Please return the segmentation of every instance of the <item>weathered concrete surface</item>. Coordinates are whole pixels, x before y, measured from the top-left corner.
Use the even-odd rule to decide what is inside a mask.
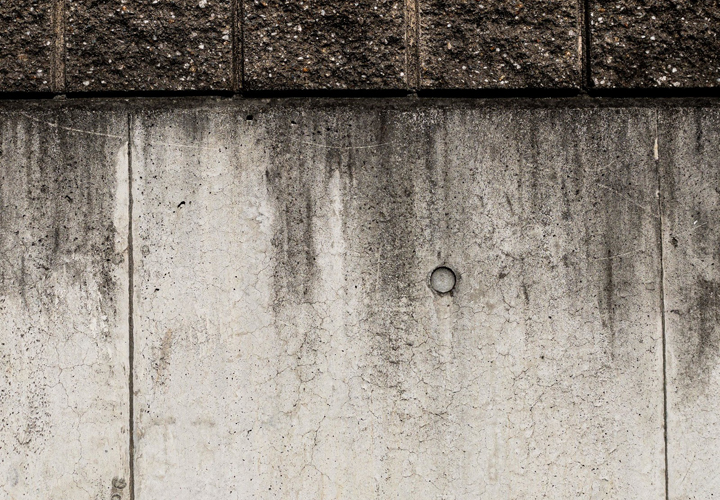
[[[720,219],[720,112],[716,109],[682,109],[660,113],[660,157],[663,176],[665,297],[667,340],[668,451],[670,499],[676,500],[717,498],[720,494],[720,479],[717,474],[720,454],[720,285],[720,235],[717,230]]]
[[[8,0],[0,3],[0,91],[50,91],[51,61],[54,36],[52,21],[52,10],[53,2],[49,0],[34,0],[19,2]]]
[[[127,236],[128,230],[127,113],[131,113],[134,174],[136,498],[662,498],[665,492],[658,194],[662,201],[666,325],[668,482],[671,499],[717,497],[718,403],[718,245],[720,112],[717,108],[537,109],[446,102],[196,101],[117,109],[95,104],[2,105],[0,122],[0,499],[129,497],[129,470]],[[459,278],[449,295],[435,295],[428,286],[432,269],[450,265]]]
[[[395,89],[407,87],[406,78],[404,2],[400,0],[359,0],[352,2],[340,2],[328,0],[312,0],[305,2],[282,0],[252,0],[244,3],[243,47],[244,57],[244,88],[251,90],[296,89]]]
[[[175,0],[171,2],[154,0],[130,0],[119,2],[98,2],[91,0],[67,0],[67,26],[66,31],[67,49],[66,66],[68,91],[136,90],[140,91],[163,90],[232,90],[232,57],[233,18],[230,0]]]
[[[433,89],[454,88],[471,89],[494,88],[579,88],[581,73],[581,25],[578,13],[578,2],[569,0],[512,2],[448,0],[420,0],[421,35],[420,39],[421,87]]]
[[[24,111],[0,110],[0,319],[0,498],[11,500],[65,499],[80,500],[110,499],[113,480],[128,479],[128,323],[127,242],[128,226],[127,139],[126,114],[104,111],[99,113],[68,109],[55,111],[24,105]],[[127,490],[118,492],[127,500]]]
[[[242,498],[416,498],[661,498],[664,494],[663,392],[659,233],[653,109],[555,110],[465,108],[461,105],[396,109],[392,106],[315,104],[246,104],[142,111],[134,118],[132,152],[134,176],[136,491],[137,500]],[[452,267],[459,277],[454,291],[440,297],[428,288],[429,275],[438,264]]]
[[[720,85],[720,4],[716,1],[660,0],[596,0],[591,3],[591,34],[590,38],[591,76],[594,85],[604,88],[685,87],[716,87]]]

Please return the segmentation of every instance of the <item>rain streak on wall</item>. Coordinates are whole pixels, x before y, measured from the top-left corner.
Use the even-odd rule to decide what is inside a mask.
[[[392,100],[331,100],[221,101],[189,101],[4,103],[0,112],[2,236],[0,308],[0,498],[130,499],[297,498],[663,498],[705,498],[720,492],[715,481],[718,407],[717,161],[720,124],[716,108],[490,106],[486,103]],[[441,264],[457,272],[456,289],[440,295],[429,288],[429,274]]]

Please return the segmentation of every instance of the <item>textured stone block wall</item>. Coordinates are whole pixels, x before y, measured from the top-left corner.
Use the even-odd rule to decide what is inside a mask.
[[[557,89],[705,88],[720,86],[720,6],[717,1],[659,0],[607,1],[547,0],[364,0],[350,1],[308,0],[32,0],[28,2],[4,2],[0,7],[0,92],[207,91],[319,90]]]

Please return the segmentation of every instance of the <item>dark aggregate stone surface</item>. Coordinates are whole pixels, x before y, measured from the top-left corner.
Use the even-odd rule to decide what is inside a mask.
[[[656,0],[608,1],[593,1],[591,13],[591,78],[595,86],[606,88],[686,87],[711,87],[720,85],[720,5],[719,1]]]
[[[421,31],[420,38],[421,86],[425,88],[571,88],[580,86],[580,34],[577,2],[569,0],[542,1],[538,0],[501,2],[490,0],[420,0]]]
[[[190,90],[231,89],[233,19],[230,0],[125,0],[109,2],[99,2],[91,0],[68,0],[67,15],[67,81],[69,91],[136,90]]]
[[[353,2],[321,0],[292,1],[284,0],[246,0],[244,7],[245,20],[243,29],[244,71],[244,88],[251,90],[268,89],[393,89],[405,87],[405,41],[404,3],[400,0],[358,0]]]
[[[51,61],[54,37],[51,14],[53,3],[49,0],[32,0],[28,1],[2,0],[0,4],[0,91],[50,91]]]

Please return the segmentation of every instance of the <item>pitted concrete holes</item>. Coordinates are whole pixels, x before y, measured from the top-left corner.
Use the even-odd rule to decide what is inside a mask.
[[[116,477],[112,479],[111,500],[122,500],[123,496],[122,491],[127,485],[127,481],[123,478]]]
[[[450,292],[454,289],[456,282],[456,276],[453,270],[445,266],[441,266],[432,271],[430,278],[430,285],[432,289],[438,293],[443,294]]]

